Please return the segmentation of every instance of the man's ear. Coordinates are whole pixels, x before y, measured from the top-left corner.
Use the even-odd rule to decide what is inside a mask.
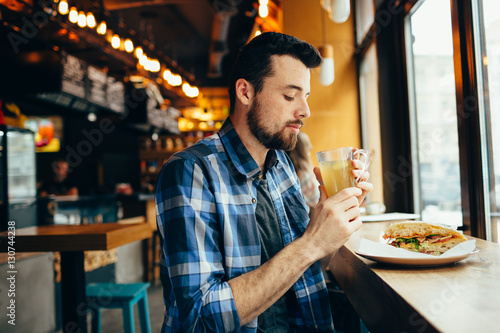
[[[235,82],[236,97],[242,104],[246,106],[250,106],[251,104],[252,99],[254,96],[254,89],[252,84],[246,80],[241,78]]]

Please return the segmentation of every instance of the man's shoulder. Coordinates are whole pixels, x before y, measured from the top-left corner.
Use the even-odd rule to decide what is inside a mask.
[[[211,156],[220,154],[224,150],[218,135],[215,134],[203,139],[188,147],[176,153],[172,156],[167,163],[174,163],[172,162],[181,163],[187,161],[195,163],[202,163],[208,159]]]
[[[210,179],[214,173],[221,172],[222,163],[215,162],[220,168],[214,168],[214,164],[214,160],[220,161],[225,159],[223,149],[219,138],[216,134],[199,141],[193,145],[175,153],[168,160],[163,166],[158,177],[158,182],[162,187],[166,187],[177,184],[183,184],[191,187],[193,179]]]

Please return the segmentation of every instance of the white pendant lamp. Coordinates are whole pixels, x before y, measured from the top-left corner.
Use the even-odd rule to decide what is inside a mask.
[[[318,49],[321,56],[322,60],[319,70],[319,80],[320,84],[324,86],[328,86],[333,83],[335,78],[334,65],[334,50],[332,44],[327,44],[326,39],[326,30],[325,19],[326,13],[321,10],[322,37],[323,41],[322,45]]]
[[[330,18],[336,23],[344,23],[349,18],[350,12],[350,0],[331,0],[330,7]]]
[[[320,67],[319,76],[319,80],[321,85],[326,86],[330,85],[334,82],[335,76],[334,65],[334,61],[333,52],[334,54],[333,46],[329,44],[324,44],[318,48],[322,58],[322,62]]]

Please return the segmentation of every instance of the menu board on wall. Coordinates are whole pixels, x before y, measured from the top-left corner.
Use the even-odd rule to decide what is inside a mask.
[[[63,69],[61,91],[71,95],[82,99],[85,101],[79,101],[80,104],[100,106],[111,110],[118,113],[125,113],[124,99],[125,89],[123,82],[112,77],[108,77],[107,73],[96,67],[88,64],[82,60],[63,52],[62,55],[62,65]],[[76,100],[71,104],[74,109],[77,104]]]
[[[181,114],[181,112],[173,107],[163,108],[157,108],[157,104],[155,100],[151,99],[148,99],[147,106],[147,122],[151,125],[160,129],[164,129],[168,130],[171,134],[179,134],[180,132],[177,120]]]
[[[125,89],[123,82],[119,81],[112,77],[107,77],[107,87],[106,92],[108,104],[108,107],[112,110],[119,113],[125,113],[125,103],[124,99]]]
[[[93,66],[89,65],[87,71],[87,85],[86,96],[88,101],[92,102],[104,107],[107,107],[108,105],[106,94],[107,74],[99,69]]]
[[[62,57],[62,64],[63,68],[62,79],[62,91],[81,98],[85,98],[85,94],[86,86],[85,82],[87,69],[87,66],[85,62],[77,58],[63,52]]]

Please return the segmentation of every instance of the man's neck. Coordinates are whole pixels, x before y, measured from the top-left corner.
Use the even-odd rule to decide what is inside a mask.
[[[246,118],[242,117],[230,117],[233,126],[241,140],[252,157],[256,162],[264,174],[264,166],[269,149],[264,146],[252,133],[247,125]]]

